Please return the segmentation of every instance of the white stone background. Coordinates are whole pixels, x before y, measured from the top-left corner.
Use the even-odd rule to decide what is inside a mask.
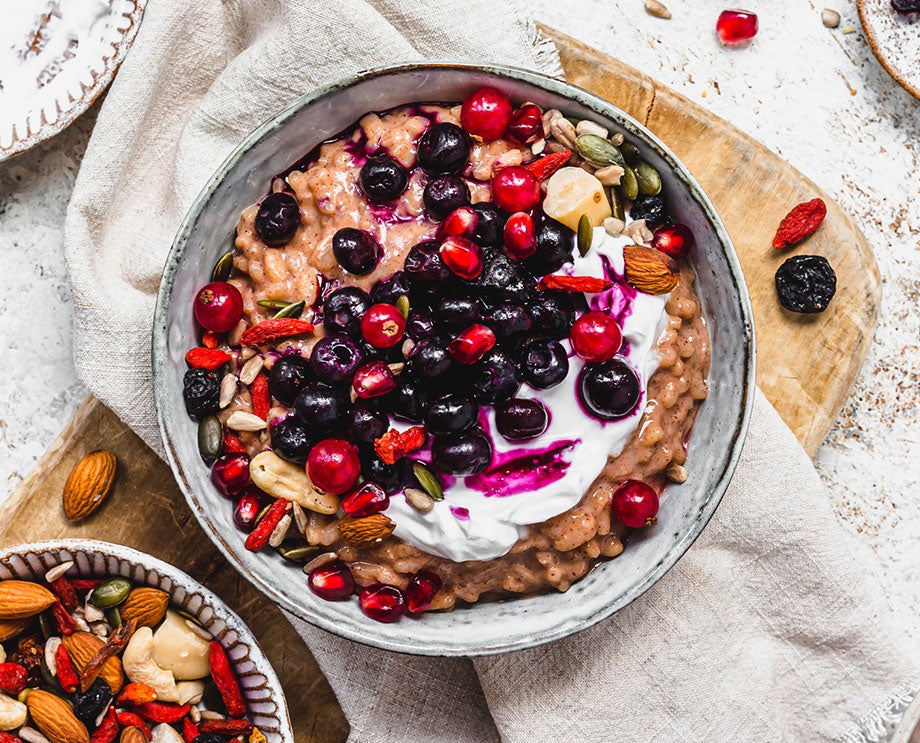
[[[806,0],[743,0],[760,17],[760,34],[747,48],[723,49],[714,35],[715,19],[730,0],[666,0],[674,19],[667,21],[646,15],[641,0],[530,0],[536,18],[628,62],[713,111],[765,143],[833,195],[867,234],[883,274],[884,296],[874,347],[848,402],[815,461],[843,525],[872,550],[875,577],[882,585],[900,626],[916,641],[920,636],[920,366],[920,212],[917,143],[920,139],[920,103],[896,85],[876,62],[862,32],[853,0],[829,0],[827,5]],[[4,268],[0,299],[0,500],[13,491],[72,415],[86,394],[71,363],[71,302],[62,253],[62,227],[67,202],[93,121],[92,111],[56,139],[0,165],[0,264]],[[840,30],[827,30],[819,19],[822,7],[835,7],[843,17]]]

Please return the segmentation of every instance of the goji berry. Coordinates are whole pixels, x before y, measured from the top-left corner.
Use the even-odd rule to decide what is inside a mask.
[[[119,732],[119,726],[114,706],[110,706],[106,712],[102,721],[91,736],[90,743],[113,743]]]
[[[148,739],[152,736],[150,728],[144,720],[137,714],[133,712],[125,710],[116,712],[116,716],[117,722],[120,728],[133,727],[139,727]]]
[[[538,289],[558,290],[561,291],[595,293],[609,289],[612,285],[611,280],[595,277],[548,275],[542,278],[538,284]]]
[[[190,349],[186,354],[185,359],[189,366],[193,368],[212,370],[216,370],[231,360],[232,356],[228,353],[219,349],[211,349],[203,347]]]
[[[424,445],[427,438],[426,429],[422,426],[414,426],[403,432],[392,429],[374,441],[374,449],[380,459],[387,465],[391,465],[404,456],[419,449]]]
[[[231,735],[246,734],[251,733],[254,727],[252,723],[247,720],[232,719],[226,719],[222,720],[202,720],[198,728],[202,734],[209,733],[213,733]]]
[[[782,220],[773,239],[772,245],[774,249],[784,249],[800,242],[815,232],[825,219],[827,212],[826,204],[822,199],[817,198],[810,201],[801,203],[795,206]]]
[[[226,431],[224,435],[223,444],[223,453],[227,454],[238,453],[246,453],[246,449],[239,438],[230,431]]]
[[[117,698],[117,703],[123,706],[144,704],[155,701],[158,696],[157,691],[152,687],[144,683],[138,682],[132,682],[125,685]]]
[[[246,330],[242,335],[240,341],[242,345],[255,347],[277,340],[313,332],[314,327],[311,322],[294,318],[273,318],[259,322]]]
[[[80,689],[85,693],[97,678],[107,660],[119,654],[127,644],[134,632],[137,622],[132,618],[111,633],[102,646],[84,665],[80,675]]]
[[[241,690],[223,646],[216,640],[210,642],[209,665],[212,679],[220,694],[228,714],[232,717],[239,717],[245,715],[246,707]],[[202,732],[206,732],[201,724]],[[217,730],[209,732],[223,732]],[[251,728],[244,732],[250,732]]]
[[[246,539],[245,546],[247,550],[255,552],[260,550],[267,545],[272,533],[282,519],[287,513],[291,506],[291,502],[280,498],[271,505],[266,513]]]
[[[59,631],[63,635],[72,635],[76,630],[76,622],[58,599],[52,607],[52,613]]]
[[[182,736],[185,743],[192,743],[200,733],[199,728],[190,718],[186,717],[182,722]]]
[[[538,181],[543,181],[552,175],[566,164],[571,157],[573,151],[566,149],[546,155],[523,166],[527,169],[536,177]]]
[[[271,406],[271,398],[269,390],[269,380],[267,375],[261,371],[256,377],[250,386],[250,392],[251,396],[253,413],[261,419],[266,420]]]
[[[206,348],[211,349],[215,349],[218,347],[220,338],[219,338],[218,334],[212,331],[204,331],[202,338],[202,345]]]
[[[81,591],[91,591],[105,581],[102,579],[71,579],[70,582],[74,589]]]
[[[27,682],[28,672],[26,668],[18,663],[12,662],[0,663],[0,691],[13,696],[18,695],[26,686]]]
[[[76,609],[79,604],[74,587],[66,576],[61,576],[49,584],[51,591],[55,594],[62,604],[68,611],[72,611]]]
[[[0,743],[22,743],[21,739],[10,733],[6,732],[0,732]],[[95,741],[90,742],[95,743]]]
[[[74,668],[67,648],[62,644],[58,646],[55,654],[55,658],[58,674],[58,680],[64,690],[69,693],[75,692],[79,684],[79,676]]]
[[[135,711],[142,717],[149,722],[156,723],[168,723],[172,724],[181,720],[190,712],[190,705],[179,705],[161,702],[154,701],[135,706]]]

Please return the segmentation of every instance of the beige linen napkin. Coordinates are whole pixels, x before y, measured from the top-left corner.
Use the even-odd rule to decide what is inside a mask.
[[[878,592],[865,584],[867,560],[839,529],[811,463],[769,405],[759,396],[743,461],[722,506],[699,542],[653,590],[613,618],[578,636],[535,650],[473,661],[412,658],[369,649],[299,624],[339,696],[358,741],[540,741],[825,740],[844,735],[848,741],[883,741],[885,720],[895,715],[915,689],[907,681],[913,665],[890,633]],[[335,3],[253,0],[150,0],[139,35],[102,108],[80,172],[67,217],[65,247],[74,292],[76,365],[85,384],[160,452],[152,399],[149,351],[154,298],[163,265],[179,221],[211,173],[247,132],[304,91],[376,64],[425,58],[496,61],[553,70],[555,54],[534,43],[530,27],[516,6],[480,0],[343,0]]]

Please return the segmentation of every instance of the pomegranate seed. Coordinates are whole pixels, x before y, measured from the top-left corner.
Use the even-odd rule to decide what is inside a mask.
[[[333,560],[309,572],[308,585],[312,592],[321,598],[328,601],[339,601],[348,599],[354,592],[355,588],[354,579],[347,565],[340,560]]]
[[[536,252],[537,244],[532,216],[525,212],[516,212],[509,217],[504,228],[504,243],[506,250],[510,256],[516,259],[523,259],[531,256]]]
[[[194,303],[194,315],[197,322],[206,330],[219,333],[231,330],[239,323],[243,313],[243,302],[242,295],[236,287],[226,282],[212,282],[203,287],[196,296]]]
[[[529,210],[540,204],[541,196],[539,181],[528,169],[522,166],[510,166],[501,169],[494,175],[491,184],[492,198],[496,205],[510,213]]]
[[[483,267],[482,251],[479,245],[464,237],[458,236],[450,236],[444,240],[439,250],[442,261],[452,272],[461,278],[468,280],[473,280],[481,274]]]
[[[512,117],[513,107],[509,98],[503,93],[492,87],[483,87],[470,94],[464,101],[461,108],[461,125],[470,133],[481,137],[488,142],[501,138],[507,129]]]
[[[614,318],[605,312],[591,311],[580,316],[573,325],[570,332],[570,338],[573,349],[577,355],[591,363],[599,363],[608,361],[614,357],[622,345],[622,331]]]
[[[615,517],[628,527],[637,528],[654,524],[657,520],[656,516],[659,506],[659,499],[655,490],[644,482],[637,480],[627,480],[620,485],[614,493],[611,502],[611,506]]]
[[[543,113],[539,106],[528,102],[516,110],[512,116],[507,132],[509,136],[519,142],[529,144],[543,137],[543,126],[542,119]]]
[[[401,340],[405,331],[406,321],[402,314],[394,304],[380,303],[371,306],[363,316],[360,323],[362,335],[367,342],[377,348],[388,348],[398,344]]]
[[[389,496],[380,486],[371,482],[364,484],[358,489],[341,500],[341,506],[346,515],[355,518],[365,517],[386,510],[390,502]]]
[[[389,623],[397,621],[406,611],[406,597],[398,587],[376,583],[363,589],[359,596],[359,602],[363,612],[369,617],[380,622]]]
[[[255,526],[258,514],[267,502],[265,494],[259,489],[254,486],[250,485],[243,490],[234,508],[233,517],[234,523],[242,530],[249,533]]]
[[[695,239],[689,228],[682,224],[673,224],[659,228],[654,234],[651,246],[671,256],[682,256],[689,252],[695,245]]]
[[[466,206],[455,209],[439,224],[436,235],[439,239],[443,239],[449,236],[458,236],[469,237],[473,235],[478,225],[479,220],[478,215],[471,207]]]
[[[250,459],[247,454],[234,454],[232,455],[223,455],[216,460],[211,471],[211,480],[221,494],[227,497],[238,495],[250,481],[249,471]]]
[[[388,365],[382,361],[374,361],[359,368],[354,376],[352,384],[356,395],[363,400],[387,394],[396,388],[396,379]]]
[[[338,495],[346,492],[354,486],[360,474],[360,462],[357,448],[349,442],[339,439],[324,439],[316,444],[310,451],[307,461],[307,472],[310,479],[316,487],[325,492]]]
[[[737,9],[723,10],[717,21],[716,28],[719,39],[723,44],[730,45],[741,44],[752,39],[758,32],[758,19],[756,14],[749,11]]]
[[[411,578],[405,592],[408,611],[412,613],[422,613],[429,608],[435,596],[442,589],[442,581],[438,575],[430,571],[421,570]]]
[[[496,344],[496,337],[490,328],[481,324],[473,324],[460,333],[449,345],[449,353],[461,363],[469,365],[474,364]]]

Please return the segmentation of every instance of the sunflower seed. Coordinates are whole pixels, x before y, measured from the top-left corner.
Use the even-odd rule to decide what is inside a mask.
[[[603,225],[606,232],[610,235],[615,237],[621,235],[626,225],[624,221],[615,217],[609,217],[604,220]]]
[[[619,165],[613,164],[597,169],[594,174],[602,184],[608,186],[619,185],[625,171],[623,167]]]
[[[292,511],[294,516],[295,523],[299,532],[305,534],[309,524],[309,520],[304,508],[297,503],[293,503]]]
[[[267,428],[267,422],[252,413],[239,410],[233,412],[229,417],[227,421],[227,426],[236,431],[254,432]]]
[[[286,514],[279,522],[273,530],[269,539],[269,546],[275,548],[279,547],[286,537],[292,522],[291,514]]]
[[[671,19],[672,15],[666,6],[658,0],[645,0],[645,8],[648,14],[661,19]]]
[[[303,569],[304,573],[308,574],[317,568],[322,566],[333,560],[338,558],[337,552],[331,552],[326,552],[319,555],[305,565]]]
[[[609,133],[607,129],[600,125],[589,120],[581,120],[575,128],[577,135],[592,134],[601,137],[604,139],[608,139]]]
[[[52,568],[46,573],[45,577],[46,583],[52,583],[59,578],[66,574],[75,563],[72,561],[66,561]]]
[[[434,508],[434,500],[428,494],[421,490],[416,488],[409,487],[404,489],[404,494],[407,502],[412,508],[421,513],[428,513]]]
[[[392,363],[387,365],[393,375],[396,376],[400,374],[405,368],[405,363]]]
[[[233,253],[230,251],[221,256],[215,264],[212,273],[211,280],[215,282],[220,281],[227,281],[231,275],[233,267]]]
[[[237,377],[233,374],[226,374],[221,382],[219,401],[220,410],[226,408],[234,399],[237,389]]]
[[[571,149],[575,149],[578,136],[575,131],[575,127],[570,121],[563,117],[559,117],[551,123],[551,133],[559,143]]]
[[[687,469],[681,465],[673,463],[666,469],[666,476],[672,481],[679,484],[684,482],[688,479],[689,473]]]
[[[51,637],[46,641],[44,649],[44,659],[47,666],[52,675],[56,677],[58,674],[57,667],[56,654],[58,649],[62,643],[60,637]]]
[[[245,385],[251,385],[262,369],[264,364],[262,357],[257,354],[245,362],[239,373],[239,382]]]
[[[540,155],[544,150],[546,146],[546,142],[545,138],[540,138],[534,142],[531,146],[531,150],[534,155]]]

